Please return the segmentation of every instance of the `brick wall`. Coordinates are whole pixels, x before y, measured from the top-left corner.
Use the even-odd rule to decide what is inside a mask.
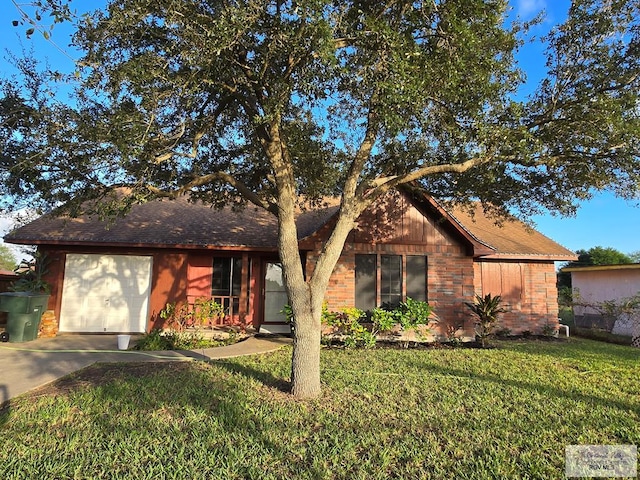
[[[542,333],[545,324],[556,329],[558,312],[555,268],[553,262],[533,262],[473,259],[461,239],[452,234],[443,223],[435,221],[398,196],[379,203],[371,212],[365,212],[358,222],[359,226],[350,235],[329,282],[325,297],[331,310],[355,306],[355,254],[426,255],[428,260],[427,299],[434,310],[434,318],[439,319],[438,333],[445,334],[450,326],[461,326],[463,331],[457,331],[464,336],[474,336],[474,320],[464,302],[473,302],[475,293],[501,295],[510,311],[502,316],[499,328],[507,328],[514,334],[530,331],[535,334]],[[312,273],[318,251],[329,232],[321,229],[313,237],[314,244],[307,258],[307,274]]]
[[[443,241],[437,244],[419,245],[385,244],[365,244],[348,241],[331,277],[325,295],[330,310],[337,310],[343,307],[351,307],[355,305],[355,254],[427,255],[427,300],[434,310],[434,319],[438,319],[438,325],[431,330],[436,334],[446,335],[447,327],[451,325],[462,326],[457,335],[473,336],[473,325],[464,302],[472,302],[474,294],[474,265],[472,257],[466,255],[463,248],[452,240],[443,237]],[[320,245],[318,243],[316,251],[307,255],[307,273],[311,275]],[[404,280],[402,286],[407,286]]]
[[[555,330],[558,324],[558,311],[556,277],[555,268],[553,262],[513,262],[484,260],[475,262],[475,288],[477,293],[483,296],[489,293],[503,296],[504,306],[510,310],[501,316],[498,328],[508,329],[513,334],[519,334],[525,331],[540,335],[547,326]]]

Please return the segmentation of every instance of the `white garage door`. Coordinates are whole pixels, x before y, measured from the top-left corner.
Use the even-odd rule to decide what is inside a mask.
[[[111,255],[68,254],[66,260],[60,319],[60,332],[144,332],[146,329],[151,272],[151,257],[139,256]]]

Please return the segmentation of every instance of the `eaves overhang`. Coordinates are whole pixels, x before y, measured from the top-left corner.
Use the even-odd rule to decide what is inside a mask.
[[[4,238],[6,243],[26,245],[66,247],[109,248],[145,248],[152,249],[195,250],[237,251],[258,252],[272,253],[277,252],[277,247],[254,246],[248,245],[218,245],[189,243],[175,244],[144,242],[115,242],[83,241],[53,240],[41,239],[37,240]]]
[[[594,265],[582,266],[566,267],[562,269],[562,272],[571,272],[594,271],[602,271],[625,270],[640,270],[640,263],[636,263],[632,264],[625,264],[603,265]]]

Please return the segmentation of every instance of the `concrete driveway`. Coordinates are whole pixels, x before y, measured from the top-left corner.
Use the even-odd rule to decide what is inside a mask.
[[[97,362],[154,362],[200,360],[227,358],[245,355],[264,353],[278,349],[292,341],[286,338],[258,338],[252,337],[232,345],[196,351],[172,351],[150,352],[122,351],[117,349],[117,335],[63,335],[52,338],[42,338],[34,341],[21,343],[0,343],[0,405],[14,397]]]

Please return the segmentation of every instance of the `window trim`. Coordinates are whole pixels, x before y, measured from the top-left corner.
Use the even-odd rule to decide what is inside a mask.
[[[354,301],[355,306],[364,310],[368,310],[381,306],[383,297],[382,286],[383,281],[382,268],[382,257],[400,257],[401,260],[400,265],[400,301],[405,301],[407,297],[407,288],[408,280],[413,274],[409,272],[408,263],[411,264],[411,260],[407,261],[409,257],[418,257],[424,259],[424,293],[421,298],[414,298],[417,300],[424,301],[428,301],[429,297],[428,274],[429,276],[429,264],[428,255],[413,254],[411,253],[393,253],[381,252],[375,253],[364,252],[360,253],[356,253],[354,259]],[[360,277],[358,270],[359,259],[359,258],[368,257],[371,263],[371,257],[375,257],[374,264],[374,274],[362,279],[372,283],[375,290],[375,297],[374,306],[370,308],[371,299],[371,295],[366,295],[359,294],[367,288],[372,288],[372,285],[359,286],[358,284]],[[414,279],[419,277],[417,274]],[[359,301],[362,297],[363,301]]]

